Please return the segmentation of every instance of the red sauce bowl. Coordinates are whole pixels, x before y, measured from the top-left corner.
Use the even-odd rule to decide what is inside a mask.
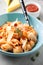
[[[30,4],[26,6],[26,10],[29,12],[37,12],[39,9],[37,5],[33,4]]]
[[[30,13],[32,15],[36,17],[39,17],[41,9],[40,5],[38,3],[34,2],[30,2],[26,3],[26,8],[28,15]]]

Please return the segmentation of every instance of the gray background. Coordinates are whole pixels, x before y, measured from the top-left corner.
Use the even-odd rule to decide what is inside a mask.
[[[42,46],[39,51],[40,53],[39,57],[35,59],[37,60],[34,62],[31,61],[29,57],[29,56],[18,58],[14,58],[2,55],[1,53],[0,56],[0,65],[43,65],[43,46]],[[6,10],[7,6],[5,2],[3,1],[5,0],[0,0],[0,15],[4,14],[5,12],[6,14]],[[25,3],[30,1],[34,1],[39,3],[42,9],[41,10],[40,18],[43,23],[43,0],[24,0],[25,2]],[[14,12],[18,12],[22,13],[22,10],[20,9]]]

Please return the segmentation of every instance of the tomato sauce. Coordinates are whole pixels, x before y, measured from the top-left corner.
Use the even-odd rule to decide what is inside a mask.
[[[0,36],[1,39],[3,37],[1,36]]]
[[[14,26],[17,26],[17,23],[15,23]]]
[[[39,10],[38,6],[34,4],[30,4],[26,6],[26,10],[29,12],[35,12]]]
[[[2,27],[0,25],[0,30],[2,30]]]

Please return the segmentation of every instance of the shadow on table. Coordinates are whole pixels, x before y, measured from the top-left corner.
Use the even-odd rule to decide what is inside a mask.
[[[20,57],[16,58],[18,57],[11,57],[3,55],[1,55],[4,63],[9,63],[8,64],[9,65],[34,65],[32,63],[34,62],[31,62],[29,56]],[[6,64],[6,65],[7,65],[7,64]]]
[[[16,58],[18,57],[13,57],[7,56],[0,54],[0,65],[3,65],[1,64],[6,65],[43,65],[43,46],[40,50],[40,54],[38,58],[37,57],[35,62],[34,60],[34,62],[30,60],[29,56],[20,57]],[[2,63],[2,61],[3,61],[3,62]]]

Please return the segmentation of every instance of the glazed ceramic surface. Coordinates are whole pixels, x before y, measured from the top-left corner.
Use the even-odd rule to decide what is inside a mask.
[[[38,39],[37,43],[34,48],[30,51],[22,53],[14,54],[15,53],[6,52],[0,49],[0,53],[4,54],[8,56],[19,57],[27,55],[31,55],[37,51],[43,44],[43,25],[39,20],[34,17],[30,15],[28,15],[29,19],[30,25],[34,27],[33,28],[37,31],[38,35]],[[16,20],[18,17],[18,20],[22,22],[22,23],[26,23],[25,19],[23,14],[17,13],[7,13],[9,14],[4,14],[0,16],[0,26],[7,22],[7,21],[11,21],[12,22]]]

